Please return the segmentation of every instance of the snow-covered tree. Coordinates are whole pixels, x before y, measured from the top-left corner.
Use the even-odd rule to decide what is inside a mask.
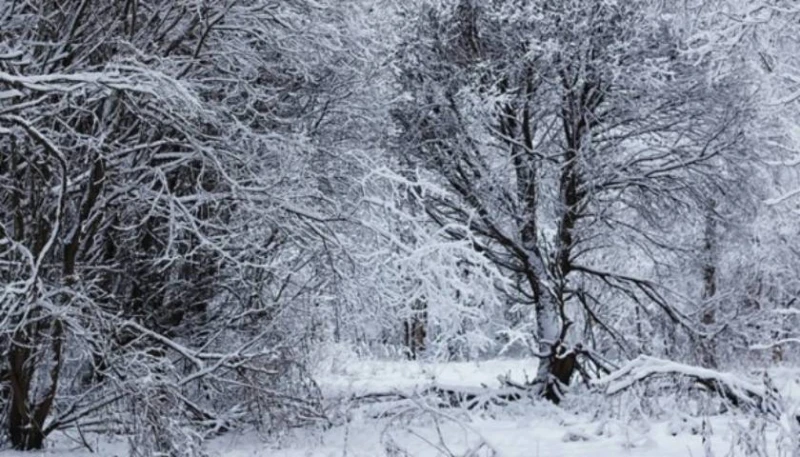
[[[417,28],[398,52],[397,75],[404,100],[396,105],[395,114],[401,133],[397,150],[423,172],[426,178],[447,188],[448,193],[428,196],[425,210],[454,239],[480,238],[476,248],[518,281],[516,300],[532,304],[537,321],[535,335],[541,360],[536,382],[548,398],[558,400],[555,378],[565,383],[573,373],[561,369],[571,344],[581,340],[570,328],[580,322],[591,336],[597,330],[625,351],[631,346],[613,322],[615,313],[629,314],[632,305],[647,313],[660,309],[673,324],[692,334],[696,325],[679,305],[666,298],[654,271],[663,254],[652,254],[662,247],[656,233],[675,227],[671,223],[705,200],[709,189],[725,185],[725,167],[740,157],[746,144],[747,105],[741,102],[747,93],[736,78],[711,78],[705,65],[695,65],[684,52],[685,44],[658,2],[478,2],[462,1],[422,5],[416,19]],[[632,304],[620,308],[622,299]]]
[[[255,1],[239,2],[74,2],[0,2],[0,245],[2,261],[0,299],[1,397],[10,404],[4,420],[12,446],[22,449],[40,448],[49,432],[126,404],[157,414],[123,414],[119,426],[142,419],[142,435],[160,452],[174,452],[182,446],[156,437],[173,425],[148,420],[168,408],[182,421],[218,430],[246,417],[246,409],[258,408],[257,421],[272,413],[314,417],[314,391],[294,362],[300,342],[309,332],[309,320],[299,318],[325,290],[324,263],[320,256],[339,208],[318,186],[322,136],[339,132],[328,118],[348,89],[327,88],[347,81],[337,67],[348,60],[341,46],[343,10],[323,3]]]

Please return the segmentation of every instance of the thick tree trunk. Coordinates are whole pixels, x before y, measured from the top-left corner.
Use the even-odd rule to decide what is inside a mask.
[[[538,389],[538,393],[546,399],[556,404],[560,403],[563,394],[562,387],[568,385],[574,371],[574,357],[563,357],[564,350],[559,340],[561,333],[561,323],[557,312],[553,306],[549,306],[552,300],[546,300],[541,305],[537,304],[537,336],[539,340],[538,349],[540,353],[540,358],[536,376],[533,382],[534,386]]]
[[[14,449],[26,451],[43,449],[45,436],[41,428],[29,422],[23,421],[18,421],[15,423],[10,423],[9,432],[10,441]]]
[[[531,255],[530,262],[533,269],[528,278],[535,300],[536,324],[536,337],[538,342],[539,362],[536,376],[532,383],[538,394],[553,403],[558,404],[562,397],[562,386],[568,385],[575,368],[575,362],[574,357],[564,357],[564,350],[562,344],[564,325],[559,308],[559,304],[549,291],[544,290],[542,280],[546,275],[543,261],[537,256]]]
[[[540,356],[540,363],[534,383],[540,387],[543,397],[558,404],[562,396],[561,387],[568,385],[576,368],[576,355],[566,350],[563,343],[569,325],[564,314],[567,279],[573,270],[573,249],[576,243],[575,228],[583,215],[585,194],[580,167],[580,156],[585,138],[590,134],[590,123],[588,114],[593,113],[602,102],[602,92],[592,80],[577,85],[578,79],[562,73],[562,81],[565,91],[562,103],[562,125],[566,149],[563,155],[559,179],[561,214],[559,218],[554,261],[551,272],[558,283],[552,293],[545,290],[541,282],[546,276],[547,270],[541,257],[530,258],[537,278],[532,278],[531,282],[536,300],[537,328]]]
[[[30,362],[31,351],[25,342],[19,342],[15,341],[12,345],[9,355],[9,373],[11,398],[9,411],[8,432],[11,443],[15,449],[24,450],[42,449],[44,439],[44,435],[42,431],[42,424],[35,423],[33,415],[33,408],[30,402],[29,393],[34,370],[33,366]]]

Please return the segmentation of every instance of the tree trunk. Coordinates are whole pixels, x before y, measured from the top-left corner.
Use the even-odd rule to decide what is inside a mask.
[[[574,371],[574,361],[561,358],[564,350],[559,340],[561,332],[561,324],[555,307],[547,305],[553,300],[544,300],[542,305],[537,304],[537,325],[538,349],[540,353],[540,358],[536,376],[533,383],[538,389],[538,393],[546,399],[556,404],[560,403],[563,394],[562,387],[568,385]]]
[[[25,451],[32,450],[38,450],[43,449],[44,443],[45,435],[40,427],[32,423],[24,421],[18,421],[15,423],[11,423],[9,427],[9,435],[11,443],[14,449]],[[14,417],[12,414],[12,421]]]
[[[566,73],[562,73],[562,83],[565,91],[561,108],[563,133],[566,148],[563,154],[559,179],[559,196],[562,212],[559,218],[554,263],[551,268],[555,278],[559,283],[552,293],[543,289],[541,282],[546,276],[547,270],[541,257],[531,258],[538,281],[531,281],[536,301],[537,323],[537,334],[539,340],[540,364],[535,381],[541,387],[544,398],[558,404],[562,396],[561,387],[568,385],[576,367],[575,355],[567,351],[562,344],[569,326],[564,313],[567,279],[573,270],[572,257],[576,239],[575,233],[577,224],[583,215],[585,194],[580,167],[580,156],[585,138],[591,133],[587,114],[592,114],[602,102],[602,92],[593,80],[577,84],[578,79],[569,77]]]
[[[560,403],[563,392],[560,386],[568,385],[574,371],[575,365],[564,361],[561,357],[564,352],[561,340],[564,332],[564,323],[561,318],[557,302],[550,292],[544,289],[541,279],[546,275],[543,261],[533,254],[530,261],[534,271],[529,273],[528,278],[535,300],[536,324],[536,337],[538,342],[539,362],[536,376],[532,383],[539,395],[556,404]]]
[[[42,449],[44,445],[44,440],[48,433],[44,426],[45,421],[51,411],[57,389],[62,363],[63,325],[60,321],[54,320],[51,327],[51,349],[53,358],[49,373],[50,383],[44,394],[42,399],[38,401],[32,397],[32,381],[36,375],[37,365],[35,358],[35,343],[28,335],[38,333],[36,328],[26,328],[27,332],[17,332],[12,339],[9,355],[10,404],[8,430],[10,440],[13,447],[19,450],[31,450]]]
[[[426,329],[426,308],[424,302],[420,300],[414,307],[414,315],[409,319],[404,322],[404,342],[406,346],[408,358],[415,361],[425,349]]]
[[[707,205],[704,223],[702,271],[703,288],[701,292],[702,303],[705,308],[701,318],[701,323],[708,329],[716,323],[715,309],[709,305],[709,301],[716,295],[717,277],[717,232],[716,228],[717,222],[715,217],[716,203],[712,199]],[[701,336],[698,343],[699,356],[701,365],[708,368],[717,368],[718,364],[716,352],[713,341],[707,337]]]
[[[10,373],[9,373],[11,397],[9,412],[8,432],[11,443],[14,448],[20,450],[31,450],[43,448],[44,435],[42,431],[42,424],[34,423],[33,409],[30,403],[29,394],[34,369],[34,365],[30,363],[31,351],[26,342],[13,341],[9,356]]]

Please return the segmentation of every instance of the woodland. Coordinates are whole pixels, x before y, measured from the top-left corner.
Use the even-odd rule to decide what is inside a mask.
[[[695,421],[709,457],[710,417],[737,417],[750,425],[730,427],[731,456],[800,456],[800,407],[778,383],[782,376],[800,383],[800,126],[800,4],[791,0],[0,0],[0,450],[45,451],[54,437],[70,435],[91,452],[90,436],[125,436],[130,457],[191,457],[211,455],[207,442],[244,430],[257,430],[266,444],[300,430],[344,430],[354,420],[381,422],[382,431],[400,427],[400,416],[434,430],[442,422],[468,423],[473,415],[531,414],[538,410],[625,415],[626,421],[657,420],[682,410]],[[319,367],[325,359],[341,371],[369,360],[410,366],[516,360],[529,376],[500,376],[495,385],[432,384],[410,390],[374,386],[362,392],[331,392]],[[432,442],[430,456],[508,456],[484,439],[462,452]],[[422,456],[396,440],[383,440],[383,448],[362,455]],[[383,408],[353,420],[353,410]]]

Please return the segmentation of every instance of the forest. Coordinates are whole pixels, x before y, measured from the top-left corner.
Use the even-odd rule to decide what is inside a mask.
[[[800,130],[800,2],[786,0],[0,0],[0,454],[12,456],[219,457],[512,457],[713,456],[800,457]]]

